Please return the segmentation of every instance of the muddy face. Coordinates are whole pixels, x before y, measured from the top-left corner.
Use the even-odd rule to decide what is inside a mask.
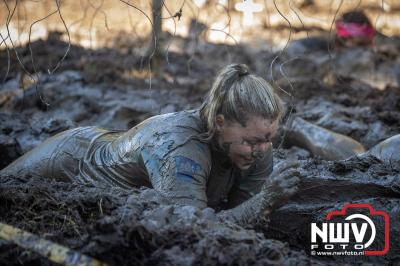
[[[224,150],[230,159],[239,169],[244,170],[248,169],[256,160],[258,158],[263,156],[271,144],[271,139],[276,133],[279,124],[277,120],[266,119],[259,116],[253,116],[249,118],[244,126],[237,122],[226,120],[223,115],[217,115],[217,125],[219,133],[217,139],[219,144]]]

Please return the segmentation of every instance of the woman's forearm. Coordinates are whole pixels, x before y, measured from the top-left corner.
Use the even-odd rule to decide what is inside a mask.
[[[300,173],[297,169],[298,165],[298,162],[292,161],[283,162],[276,166],[273,172],[266,180],[260,192],[241,204],[234,208],[229,210],[223,211],[218,214],[221,219],[225,220],[229,220],[241,225],[252,223],[259,221],[267,220],[273,209],[276,208],[279,204],[284,202],[297,192]]]
[[[246,201],[242,203],[234,208],[227,210],[222,211],[217,214],[219,218],[224,221],[230,221],[236,223],[240,225],[244,225],[258,221],[263,220],[267,220],[274,207],[278,199],[277,195],[274,193],[266,193],[265,191],[261,191],[261,192],[255,195]]]

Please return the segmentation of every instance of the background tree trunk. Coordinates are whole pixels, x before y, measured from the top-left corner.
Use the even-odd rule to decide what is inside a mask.
[[[159,77],[161,76],[162,68],[162,62],[163,52],[162,52],[164,45],[163,46],[164,41],[162,29],[162,8],[163,4],[162,0],[152,0],[152,9],[153,29],[151,43],[149,47],[148,54],[150,57],[152,54],[151,63],[154,76]]]

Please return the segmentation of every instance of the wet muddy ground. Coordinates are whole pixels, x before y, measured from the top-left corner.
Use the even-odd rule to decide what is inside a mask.
[[[398,264],[400,176],[400,166],[365,156],[330,162],[312,156],[306,151],[286,144],[274,153],[276,161],[294,158],[301,160],[303,175],[299,193],[288,203],[274,213],[269,224],[249,225],[248,229],[217,221],[211,209],[200,210],[190,207],[179,207],[160,201],[152,190],[124,190],[116,188],[97,188],[26,177],[0,178],[0,221],[34,233],[114,265],[159,264],[189,265],[194,264],[252,264],[319,265],[341,261]],[[170,53],[162,75],[149,79],[146,60],[128,52],[112,49],[88,50],[74,45],[59,70],[50,76],[47,72],[63,54],[67,44],[58,39],[56,33],[48,42],[40,41],[32,43],[35,69],[27,47],[20,47],[16,50],[28,71],[40,73],[38,86],[30,85],[29,78],[18,65],[15,53],[11,53],[11,68],[0,90],[0,154],[2,167],[56,133],[76,126],[95,125],[115,129],[126,129],[152,115],[197,107],[212,83],[212,79],[218,69],[230,62],[246,63],[255,72],[277,84],[277,90],[285,97],[287,91],[294,95],[294,99],[285,98],[294,106],[294,113],[308,121],[356,139],[368,149],[381,141],[400,132],[400,91],[399,86],[400,60],[400,45],[396,38],[381,40],[381,45],[375,48],[342,48],[327,52],[325,38],[306,39],[292,42],[284,53],[272,53],[266,50],[254,50],[245,44],[234,46],[218,45],[200,42],[196,53],[185,52],[190,40],[175,38],[177,44],[182,46],[182,53]],[[345,202],[371,203],[378,209],[386,210],[391,216],[391,250],[386,256],[365,258],[337,257],[316,258],[309,255],[309,223],[323,220],[328,211],[341,208]],[[50,263],[41,256],[1,240],[0,245],[0,264],[13,265],[46,265]],[[0,64],[0,76],[6,76],[7,64]],[[7,53],[0,50],[0,60],[7,63]]]
[[[97,188],[61,183],[52,183],[34,178],[1,180],[1,199],[3,203],[1,207],[2,220],[8,223],[41,235],[49,239],[85,253],[113,265],[145,265],[169,263],[175,265],[202,264],[261,264],[286,262],[307,264],[312,260],[303,253],[291,250],[285,243],[267,238],[253,230],[217,222],[213,209],[199,210],[193,207],[178,207],[171,205],[161,205],[153,190],[146,190],[139,193],[135,191],[125,191],[114,188]],[[41,264],[45,259],[5,243],[1,243],[0,261],[7,262]],[[5,217],[5,213],[13,214]]]

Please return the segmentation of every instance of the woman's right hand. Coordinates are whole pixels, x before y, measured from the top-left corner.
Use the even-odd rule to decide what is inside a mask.
[[[284,161],[273,167],[273,171],[269,177],[266,180],[261,190],[265,193],[266,203],[272,207],[275,207],[286,201],[298,191],[298,186],[300,179],[300,174],[299,167],[300,165],[298,161]]]

